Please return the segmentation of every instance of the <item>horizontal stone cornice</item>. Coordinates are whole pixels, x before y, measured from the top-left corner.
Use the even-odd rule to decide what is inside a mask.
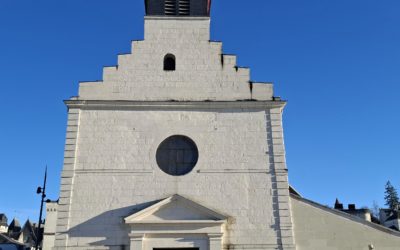
[[[73,99],[63,101],[69,109],[78,109],[111,110],[115,109],[122,110],[150,110],[154,109],[161,110],[220,110],[234,109],[257,110],[265,110],[275,108],[282,108],[286,105],[286,101],[127,101],[105,100],[74,100]]]

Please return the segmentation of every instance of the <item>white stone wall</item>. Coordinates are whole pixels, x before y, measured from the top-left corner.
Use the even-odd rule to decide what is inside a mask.
[[[210,41],[209,29],[210,25],[209,18],[200,18],[146,17],[145,22],[145,40],[132,42],[132,54],[120,55],[118,59],[118,67],[104,67],[103,82],[85,82],[80,84],[79,99],[104,100],[142,100],[147,101],[156,100],[160,101],[171,100],[189,100],[193,101],[214,100],[243,100],[247,99],[272,100],[272,84],[254,83],[251,94],[250,81],[250,69],[237,67],[236,62],[236,56],[222,54],[222,43]],[[163,57],[169,53],[174,54],[176,58],[176,71],[163,71]]]
[[[284,102],[273,102],[272,84],[251,83],[249,69],[236,67],[236,56],[222,54],[222,43],[209,41],[209,18],[165,18],[145,17],[145,40],[133,42],[132,54],[119,56],[118,67],[105,67],[103,82],[80,83],[79,96],[67,102],[69,109],[64,168],[62,175],[55,244],[55,249],[122,249],[130,244],[128,235],[129,229],[123,222],[123,218],[153,202],[175,194],[179,194],[207,207],[230,216],[223,239],[225,248],[238,249],[294,249],[281,116]],[[156,164],[155,155],[158,145],[170,135],[187,135],[197,144],[199,151],[199,160],[193,172],[181,177],[172,177],[161,171]],[[176,71],[170,72],[163,71],[163,58],[169,52],[176,56]]]
[[[231,216],[226,244],[241,245],[263,245],[263,247],[277,247],[279,222],[274,213],[278,210],[273,201],[274,187],[277,183],[273,171],[270,150],[271,135],[265,132],[272,129],[266,119],[270,114],[262,110],[253,111],[245,110],[232,110],[223,112],[213,111],[169,111],[151,110],[141,111],[119,110],[84,110],[80,112],[79,131],[75,166],[68,227],[69,231],[68,246],[108,245],[113,246],[128,245],[128,236],[122,219],[134,211],[138,205],[177,194],[187,197],[199,203]],[[155,158],[156,149],[165,138],[177,134],[186,135],[194,140],[199,150],[199,161],[192,172],[182,177],[175,177],[167,175],[158,168]]]
[[[319,206],[293,198],[291,201],[294,226],[294,231],[296,242],[297,250],[370,250],[374,249],[379,250],[393,250],[400,249],[400,233],[390,230],[378,225],[375,226],[369,222],[363,220],[346,214],[338,215],[335,213],[341,213],[334,210],[330,211]]]

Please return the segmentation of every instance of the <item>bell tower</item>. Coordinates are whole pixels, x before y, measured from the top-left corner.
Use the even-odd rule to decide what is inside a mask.
[[[149,16],[209,16],[210,14],[211,0],[145,0],[146,15]]]

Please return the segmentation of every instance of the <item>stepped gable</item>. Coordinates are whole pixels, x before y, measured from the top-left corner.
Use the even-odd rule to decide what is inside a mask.
[[[105,67],[103,71],[103,80],[92,82],[80,82],[78,100],[108,100],[153,101],[231,101],[256,100],[269,101],[273,100],[273,88],[272,83],[258,83],[251,80],[250,75],[250,68],[238,67],[236,55],[223,54],[222,43],[210,40],[210,18],[191,16],[186,17],[176,16],[145,16],[145,39],[141,41],[133,41],[131,54],[118,55],[118,66]]]

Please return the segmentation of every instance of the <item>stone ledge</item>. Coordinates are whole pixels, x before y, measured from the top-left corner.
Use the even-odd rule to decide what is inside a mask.
[[[282,108],[286,105],[286,101],[253,101],[247,100],[239,101],[141,101],[97,100],[65,100],[64,102],[69,108],[80,109],[110,109],[112,110],[117,109],[140,110],[159,109],[172,110],[177,109],[181,110],[190,109],[212,110],[213,109],[240,109],[261,110],[265,110],[275,108]]]

